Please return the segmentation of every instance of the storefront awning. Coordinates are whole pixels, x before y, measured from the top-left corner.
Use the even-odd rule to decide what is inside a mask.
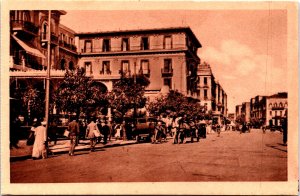
[[[19,39],[14,35],[11,36],[16,40],[16,41],[28,54],[38,57],[43,58],[45,59],[46,57],[37,49],[30,46],[21,40]]]

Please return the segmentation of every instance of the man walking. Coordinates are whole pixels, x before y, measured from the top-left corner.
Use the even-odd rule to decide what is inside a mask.
[[[87,137],[90,139],[91,151],[92,152],[96,151],[95,150],[96,140],[97,135],[96,137],[94,133],[95,130],[98,134],[99,132],[99,134],[98,138],[100,135],[100,132],[97,125],[94,121],[94,119],[91,119],[91,121],[87,126],[87,130],[86,137]]]
[[[72,156],[74,155],[74,151],[76,143],[76,139],[79,133],[79,124],[77,123],[75,118],[73,117],[71,122],[69,123],[68,127],[68,131],[70,132],[69,136],[70,140],[70,146],[69,155]]]

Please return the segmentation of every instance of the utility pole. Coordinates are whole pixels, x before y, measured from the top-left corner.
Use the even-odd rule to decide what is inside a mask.
[[[136,90],[136,60],[134,63],[134,87]],[[137,114],[136,116],[137,111],[135,110],[137,110],[136,105],[136,95],[134,98],[134,118],[136,118]]]
[[[48,24],[47,45],[47,68],[46,85],[46,90],[45,107],[45,112],[46,130],[46,141],[48,140],[48,136],[49,118],[49,109],[50,85],[50,78],[51,60],[51,24],[51,10],[49,10],[48,13]]]

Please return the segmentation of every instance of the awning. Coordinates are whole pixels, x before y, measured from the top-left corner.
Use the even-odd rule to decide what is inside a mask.
[[[21,47],[29,54],[37,57],[44,58],[44,59],[46,58],[38,49],[28,46],[29,45],[19,39],[14,35],[12,35],[12,36]]]

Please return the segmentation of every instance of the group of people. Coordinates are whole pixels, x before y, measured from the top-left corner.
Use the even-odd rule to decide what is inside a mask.
[[[89,121],[77,121],[74,116],[69,123],[67,129],[68,133],[67,137],[69,138],[70,142],[69,155],[73,157],[75,148],[79,143],[80,135],[84,135],[83,137],[90,140],[90,150],[91,152],[95,151],[95,146],[103,139],[104,144],[113,137],[124,140],[133,139],[134,124],[123,120],[122,123],[110,123],[106,118],[102,119],[90,118]],[[199,141],[200,137],[206,138],[206,134],[216,131],[219,135],[223,126],[218,125],[214,125],[201,119],[195,118],[189,118],[185,115],[179,116],[174,115],[172,116],[163,115],[157,119],[150,134],[152,143],[160,143],[167,140],[167,135],[171,136],[174,144],[184,143],[187,137],[191,137],[191,142],[195,138]],[[32,157],[35,158],[46,157],[45,153],[47,152],[48,144],[47,146],[46,127],[46,122],[36,120],[33,125],[32,132],[35,136],[35,139],[33,147]]]

